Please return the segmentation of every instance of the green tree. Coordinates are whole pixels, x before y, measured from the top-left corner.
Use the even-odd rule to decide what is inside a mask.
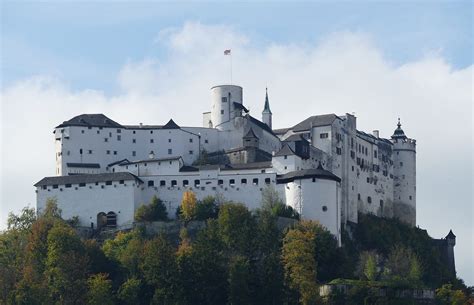
[[[122,304],[127,305],[137,305],[141,304],[141,295],[142,285],[141,280],[140,280],[136,278],[128,278],[120,287],[118,293],[118,298],[121,302]]]
[[[57,222],[49,232],[47,240],[48,249],[46,263],[46,270],[45,272],[51,296],[54,302],[58,304],[83,304],[87,288],[86,282],[88,269],[88,258],[85,252],[84,246],[74,230],[62,222]]]
[[[271,185],[268,185],[263,188],[262,193],[262,203],[261,201],[262,210],[270,212],[272,215],[282,217],[290,218],[299,219],[299,213],[290,206],[286,205],[281,198],[277,190]]]
[[[298,292],[302,305],[314,304],[318,296],[318,290],[316,280],[316,271],[317,263],[315,260],[315,251],[316,227],[318,225],[311,221],[303,221],[293,229],[288,230],[283,239],[282,258],[285,274],[285,278],[290,288]]]
[[[241,304],[245,305],[250,304],[251,300],[250,289],[250,264],[247,258],[240,256],[236,256],[231,259],[229,266],[229,275],[228,279],[229,285],[229,297],[228,304],[235,305]]]
[[[175,257],[175,251],[171,245],[166,239],[164,235],[160,235],[145,243],[143,254],[143,259],[140,267],[147,284],[151,285],[155,290],[153,301],[154,304],[172,304],[175,300],[177,269]]]
[[[256,228],[255,220],[252,216],[247,207],[242,204],[232,203],[225,203],[220,208],[218,217],[219,231],[222,240],[229,250],[237,254],[242,254],[249,255],[252,250],[255,236]]]
[[[164,221],[168,219],[166,207],[164,203],[155,195],[154,195],[148,205],[143,204],[135,210],[135,221],[142,222],[160,221]]]
[[[414,286],[418,285],[421,277],[421,266],[419,260],[417,256],[411,249],[406,247],[402,245],[395,245],[392,249],[387,259],[385,264],[384,277],[386,280],[390,280],[393,284],[408,285]]]
[[[196,220],[206,220],[210,218],[215,219],[213,218],[217,218],[219,210],[219,206],[218,206],[216,198],[212,196],[207,196],[202,200],[197,202],[196,213],[196,217],[195,215]]]
[[[34,208],[25,208],[27,207],[23,208],[21,214],[17,215],[13,213],[9,213],[7,221],[7,226],[8,230],[12,230],[26,232],[30,230],[32,225],[36,219],[36,213]]]
[[[101,274],[96,274],[91,276],[87,281],[88,288],[87,299],[89,305],[113,305],[114,301],[112,293],[112,283],[107,274],[99,273]]]
[[[369,255],[365,263],[364,274],[368,281],[375,281],[377,277],[377,271],[376,260],[374,256],[369,254]]]

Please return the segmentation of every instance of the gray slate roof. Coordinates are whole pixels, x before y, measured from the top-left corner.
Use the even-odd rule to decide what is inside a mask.
[[[296,155],[296,154],[291,148],[288,144],[284,144],[284,146],[273,156],[276,157],[281,156]]]
[[[304,179],[316,178],[336,181],[339,182],[342,180],[340,178],[329,171],[322,169],[322,167],[318,167],[317,169],[309,169],[294,171],[281,175],[277,177],[277,183],[286,183],[291,182],[295,180]]]
[[[337,119],[341,119],[341,118],[334,114],[324,114],[326,115],[322,115],[312,116],[299,123],[292,128],[293,132],[304,131],[308,130],[312,127],[325,126],[330,125]]]
[[[269,126],[264,123],[253,117],[248,114],[246,116],[250,121],[251,122],[261,128],[265,130],[276,137],[276,136],[273,131]]]
[[[141,179],[134,175],[130,173],[126,172],[116,172],[114,173],[90,174],[86,174],[67,176],[60,176],[46,177],[37,182],[34,186],[38,187],[40,186],[72,184],[87,183],[103,182],[108,181],[134,180],[140,183],[144,183]]]
[[[291,142],[302,141],[308,142],[309,141],[305,139],[302,135],[303,134],[294,134],[283,140],[284,141]]]
[[[55,128],[57,128],[72,126],[96,127],[122,128],[125,128],[122,125],[110,119],[103,114],[83,114],[76,116],[69,120],[64,122]]]

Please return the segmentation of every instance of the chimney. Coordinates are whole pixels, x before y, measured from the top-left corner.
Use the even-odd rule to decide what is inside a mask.
[[[140,122],[139,125],[141,129],[143,127],[143,123]]]
[[[377,138],[379,138],[379,130],[374,130],[373,133],[373,135]]]

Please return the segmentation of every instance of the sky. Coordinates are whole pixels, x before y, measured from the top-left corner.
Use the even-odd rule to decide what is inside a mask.
[[[232,82],[244,87],[244,103],[255,117],[260,117],[267,85],[275,128],[290,127],[311,115],[330,113],[356,113],[358,129],[368,132],[378,128],[382,137],[391,137],[399,116],[406,134],[417,140],[417,224],[435,238],[445,237],[451,228],[457,236],[455,251],[458,276],[474,286],[473,133],[473,2],[444,1],[396,2],[362,1],[284,2],[139,2],[42,2],[2,1],[1,5],[0,142],[0,228],[4,228],[9,211],[17,213],[25,206],[35,206],[34,184],[45,176],[55,175],[53,127],[81,113],[103,113],[122,124],[164,124],[172,117],[180,126],[201,126],[201,113],[210,109],[210,87],[230,82],[230,57],[222,55],[225,49],[232,49]]]

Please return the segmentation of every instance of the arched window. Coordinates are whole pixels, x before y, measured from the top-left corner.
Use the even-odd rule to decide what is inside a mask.
[[[111,211],[107,213],[106,218],[106,223],[107,227],[116,227],[117,225],[117,214]]]
[[[101,212],[97,214],[97,229],[101,229],[102,227],[106,226],[107,222],[107,218],[105,213],[103,212]]]
[[[189,185],[189,181],[187,180],[183,180],[183,187],[185,187]]]

